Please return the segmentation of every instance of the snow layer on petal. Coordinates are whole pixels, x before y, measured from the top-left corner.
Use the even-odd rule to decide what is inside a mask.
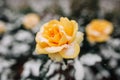
[[[61,46],[55,46],[43,48],[48,52],[51,53],[55,53],[61,51],[62,49],[67,47],[69,45],[66,44]]]
[[[79,45],[83,40],[83,36],[85,35],[81,32],[77,32],[75,40]]]
[[[80,48],[78,44],[76,43],[71,43],[68,47],[60,52],[60,55],[64,58],[76,58],[78,55],[80,51]]]

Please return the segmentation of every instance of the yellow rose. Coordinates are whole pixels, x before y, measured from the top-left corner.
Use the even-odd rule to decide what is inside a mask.
[[[6,30],[6,28],[4,27],[6,27],[4,22],[0,21],[0,34],[4,33]]]
[[[30,13],[26,15],[25,15],[23,19],[23,24],[26,29],[31,29],[35,27],[40,21],[40,19],[38,15],[34,13]]]
[[[86,28],[87,38],[90,43],[100,42],[104,42],[108,40],[110,38],[110,34],[111,34],[113,30],[113,26],[112,23],[108,22],[110,21],[104,20],[96,19],[94,20],[90,23],[88,24]]]
[[[60,21],[56,20],[52,20],[49,22],[43,25],[38,33],[37,32],[36,39],[36,52],[39,54],[48,54],[48,55],[52,60],[61,61],[63,58],[68,59],[72,59],[77,57],[80,51],[79,43],[80,44],[82,42],[83,38],[83,34],[82,32],[78,32],[78,24],[73,20],[69,20],[66,18],[62,18],[64,17],[60,18]]]

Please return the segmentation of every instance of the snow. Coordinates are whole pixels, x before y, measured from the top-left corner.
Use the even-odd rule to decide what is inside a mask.
[[[7,34],[6,36],[5,34],[1,41],[1,45],[8,47],[8,46],[12,45],[13,39],[13,37],[12,36]]]
[[[48,77],[54,73],[54,71],[59,69],[60,68],[60,64],[52,63],[51,64],[49,68],[49,71],[47,72],[46,77]]]
[[[40,60],[35,60],[37,61],[33,60],[30,60],[24,64],[24,69],[21,75],[23,77],[27,77],[31,74],[30,73],[34,76],[39,76],[39,72],[40,74],[39,69],[42,63]]]
[[[15,64],[15,61],[13,59],[9,60],[5,60],[5,59],[0,57],[0,73],[4,72],[2,71],[9,68],[14,64]]]
[[[9,50],[7,47],[0,44],[0,54],[4,55],[8,54]]]
[[[62,1],[64,0],[58,0],[58,4],[59,4],[63,11],[66,15],[70,15],[71,13],[70,6],[70,2],[71,1],[67,0]],[[66,5],[63,5],[64,4]]]
[[[74,43],[67,46],[69,47],[67,48],[65,53],[66,53],[67,56],[70,56],[74,54],[75,52],[75,44]]]
[[[14,43],[12,49],[12,53],[14,56],[18,56],[22,54],[25,55],[27,55],[28,50],[29,52],[30,46],[28,44],[22,43]]]
[[[84,55],[80,58],[80,62],[83,64],[87,65],[88,66],[92,66],[97,62],[101,62],[102,60],[102,59],[99,55],[95,54],[87,53],[88,54]]]
[[[110,59],[110,60],[108,64],[111,68],[115,68],[118,64],[116,59]]]
[[[75,69],[75,80],[83,80],[84,78],[84,74],[85,76],[84,71],[84,70],[83,66],[78,59],[75,59],[74,67]]]
[[[110,75],[110,73],[106,70],[101,70],[100,72],[102,76],[108,78]]]
[[[85,80],[96,80],[92,71],[89,67],[85,66],[84,65],[85,75]]]
[[[58,74],[57,74],[53,77],[49,79],[51,80],[59,80],[60,75]]]
[[[116,39],[111,38],[107,43],[109,45],[113,48],[115,49],[118,48],[120,49],[119,47],[120,45],[120,39],[116,38]]]
[[[22,30],[20,30],[14,35],[16,36],[14,36],[16,40],[24,42],[29,43],[33,42],[34,38],[32,34],[30,32]]]
[[[112,58],[119,59],[120,57],[119,53],[118,53],[113,50],[114,49],[109,46],[101,46],[101,49],[100,47],[101,50],[100,49],[101,53],[106,59]]]

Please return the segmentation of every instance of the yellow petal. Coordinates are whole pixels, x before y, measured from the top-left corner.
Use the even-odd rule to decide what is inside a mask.
[[[61,46],[55,46],[43,48],[48,52],[51,53],[55,53],[61,51],[62,49],[67,47],[69,45],[65,44]]]
[[[55,53],[51,54],[48,54],[48,55],[51,59],[59,62],[60,60],[61,62],[63,58],[62,57],[59,53]]]
[[[98,42],[104,42],[108,40],[109,39],[109,35],[103,35],[99,37],[96,39]]]
[[[91,35],[86,38],[88,39],[90,43],[100,42],[104,42],[108,40],[109,38],[109,36],[107,35],[96,36],[98,37],[94,36],[91,36]]]
[[[80,51],[80,48],[78,44],[76,43],[71,43],[73,44],[69,45],[69,47],[65,49],[63,49],[63,50],[59,52],[62,57],[65,58],[69,59],[74,58],[76,58],[78,55]]]
[[[113,31],[113,25],[112,24],[108,26],[107,26],[105,30],[104,29],[104,33],[108,34],[108,35],[112,33]]]
[[[31,29],[37,25],[39,23],[40,19],[38,15],[33,13],[29,13],[31,14],[27,14],[23,19],[23,24],[26,29]]]
[[[42,48],[50,46],[48,44],[48,40],[42,36],[40,32],[38,32],[35,39],[36,41]]]
[[[58,45],[62,45],[67,43],[68,41],[67,37],[63,34],[60,40]]]
[[[85,35],[81,32],[77,32],[75,39],[75,40],[79,45],[83,40],[83,35]]]
[[[71,20],[71,21],[74,26],[73,34],[71,40],[70,39],[69,43],[73,42],[76,36],[78,29],[78,24],[73,20]]]
[[[86,27],[86,31],[87,35],[91,35],[98,36],[102,34],[98,31],[91,28],[93,27],[89,25]]]
[[[71,24],[71,20],[70,22],[67,18],[62,18],[64,17],[60,18],[60,22],[63,26],[64,27],[64,31],[70,36],[72,36],[74,28],[72,27],[75,27]]]
[[[48,54],[50,52],[47,52],[43,47],[42,49],[38,43],[36,46],[36,50],[35,50],[37,54]]]

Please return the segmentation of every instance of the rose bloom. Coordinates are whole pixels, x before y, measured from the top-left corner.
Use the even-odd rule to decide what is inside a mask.
[[[77,57],[80,51],[80,46],[78,45],[82,42],[83,38],[83,34],[82,32],[78,32],[78,24],[73,20],[69,20],[66,18],[61,17],[60,20],[61,21],[56,20],[52,20],[47,23],[44,24],[41,28],[39,32],[37,33],[36,38],[36,43],[37,41],[36,48],[36,52],[39,54],[48,54],[48,55],[52,60],[61,61],[63,58],[68,59],[72,59]]]
[[[35,27],[35,26],[39,24],[40,20],[39,16],[37,14],[33,13],[28,13],[30,14],[25,15],[23,19],[23,24],[26,29],[31,29]]]
[[[110,37],[110,35],[113,31],[113,27],[112,23],[106,20],[101,20],[103,19],[99,20],[101,19],[96,19],[94,20],[93,20],[87,25],[86,30],[87,38],[90,43],[100,42],[104,42],[108,40]]]
[[[6,28],[4,27],[6,27],[4,22],[0,21],[0,34],[3,34],[6,30]]]

